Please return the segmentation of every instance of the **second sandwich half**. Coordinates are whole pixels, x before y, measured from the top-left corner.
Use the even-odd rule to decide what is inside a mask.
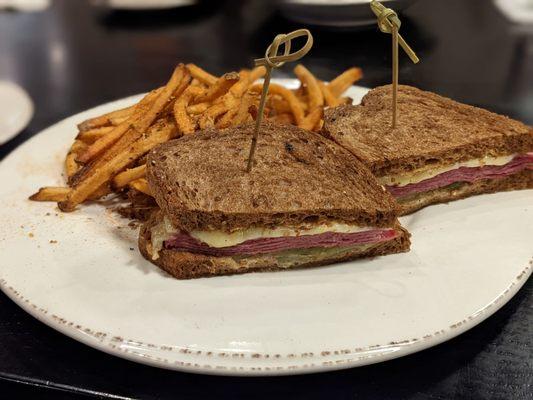
[[[363,99],[360,106],[346,105],[326,110],[323,133],[350,151],[367,165],[378,179],[398,201],[402,214],[407,214],[431,204],[455,200],[474,195],[500,191],[533,188],[533,129],[523,123],[482,109],[459,103],[436,94],[400,84],[398,96],[398,127],[392,130],[390,122],[391,108],[391,85],[374,88]]]

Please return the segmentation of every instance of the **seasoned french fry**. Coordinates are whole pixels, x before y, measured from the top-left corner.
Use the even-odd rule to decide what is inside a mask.
[[[226,103],[219,103],[214,105],[205,111],[200,117],[198,122],[200,129],[205,129],[209,127],[213,127],[215,122],[216,118],[227,112],[230,108]]]
[[[113,182],[114,187],[119,188],[123,187],[130,183],[130,182],[140,178],[143,178],[146,174],[146,165],[144,164],[134,168],[128,169],[118,174],[114,177]]]
[[[125,117],[121,117],[111,118],[110,121],[111,126],[117,126],[124,122],[128,120],[129,116],[123,116]]]
[[[230,97],[231,94],[234,98],[238,99],[243,96],[248,89],[251,83],[250,76],[251,78],[251,72],[246,70],[242,70],[239,74],[239,81],[231,87],[229,93],[223,97],[224,100]]]
[[[77,185],[93,172],[95,169],[99,168],[107,163],[116,156],[123,151],[144,134],[138,132],[134,129],[130,128],[113,144],[104,150],[101,155],[82,167],[76,174],[69,178],[68,182],[71,187]],[[144,98],[137,106],[138,112],[145,112],[150,106],[150,99]],[[152,97],[152,102],[157,94],[155,92]]]
[[[273,114],[291,113],[292,110],[288,102],[283,98],[277,95],[269,96],[269,100],[267,102],[267,106],[272,110]],[[300,105],[301,109],[305,112],[308,108],[307,99],[298,98]]]
[[[329,88],[331,92],[334,96],[339,97],[352,85],[357,81],[362,78],[362,69],[353,67],[345,71],[338,76],[329,83]]]
[[[148,128],[139,130],[132,127],[125,132],[125,134],[103,153],[97,161],[101,164],[107,162],[134,142],[145,134]],[[153,104],[157,99],[158,95],[162,92],[164,88],[161,88],[154,93],[154,97],[152,97],[151,101],[141,102],[137,105],[136,112],[136,117],[133,121],[137,121],[143,118],[144,114],[149,112]],[[177,90],[177,91],[181,90],[181,84]]]
[[[216,128],[220,129],[224,129],[230,127],[234,118],[238,111],[238,107],[233,107],[228,110],[220,117],[216,120],[215,124]]]
[[[139,178],[129,183],[129,186],[149,196],[153,196],[152,195],[148,182],[145,178]]]
[[[133,106],[107,113],[98,117],[92,118],[82,122],[82,123],[78,124],[78,128],[81,132],[93,129],[112,124],[115,118],[126,117],[130,115],[133,110]]]
[[[29,197],[30,200],[35,201],[52,201],[57,202],[66,200],[68,194],[72,189],[68,187],[41,187],[38,192]],[[96,200],[110,193],[110,189],[107,185],[103,185],[94,193],[89,197],[89,200]]]
[[[263,66],[258,66],[251,70],[249,76],[249,80],[250,84],[252,84],[257,80],[263,77],[266,73],[266,68]]]
[[[239,74],[235,72],[231,72],[225,74],[221,77],[206,91],[194,99],[195,104],[207,102],[210,102],[223,95],[227,93],[233,85],[235,85],[239,80]]]
[[[91,201],[97,200],[111,193],[111,189],[109,185],[104,183],[103,185],[102,185],[94,192],[88,197],[88,200],[93,200]]]
[[[68,178],[76,173],[80,167],[76,160],[77,156],[84,151],[88,147],[85,143],[80,140],[75,140],[68,153],[65,160],[65,170]]]
[[[81,132],[77,135],[76,139],[81,141],[87,144],[91,144],[105,135],[115,128],[111,126],[107,126],[105,127],[95,128]]]
[[[311,72],[301,64],[298,64],[294,69],[294,74],[298,77],[308,94],[308,99],[309,109],[313,110],[319,107],[322,107],[324,103],[324,98],[319,86],[317,80]]]
[[[136,108],[138,114],[132,123],[132,127],[127,126],[117,133],[111,132],[95,143],[85,152],[79,160],[89,160],[106,149],[102,156],[101,164],[108,161],[142,136],[155,119],[166,106],[172,96],[180,96],[190,82],[191,77],[184,65],[180,64],[174,71],[166,86],[154,93],[150,99],[145,96],[146,101],[141,101]],[[89,172],[99,164],[80,171],[80,175],[73,179],[73,182],[80,182]],[[88,151],[93,147],[99,153],[93,154]],[[129,125],[129,121],[117,127],[117,130],[125,124]],[[102,142],[99,148],[97,145],[98,142]]]
[[[107,114],[109,121],[112,125],[117,125],[124,121],[133,113],[135,109],[135,105],[129,107],[112,112]]]
[[[316,108],[307,115],[302,123],[298,125],[300,127],[307,130],[312,130],[316,128],[319,124],[322,118],[323,114],[323,108],[319,107],[320,108]]]
[[[273,112],[275,114],[292,113],[289,103],[283,98],[277,95],[269,95],[268,99],[267,100],[267,105]]]
[[[250,107],[254,104],[254,100],[257,96],[252,93],[248,91],[242,98],[238,109],[231,123],[232,126],[236,126],[241,124],[245,122],[249,119],[250,115],[249,111]]]
[[[217,82],[217,77],[210,74],[201,68],[197,66],[194,64],[187,64],[186,66],[188,69],[193,78],[194,78],[200,82],[209,86],[213,85]]]
[[[210,103],[204,102],[205,103],[201,103],[193,105],[189,105],[186,110],[188,114],[193,115],[197,115],[202,113],[206,111],[211,105]]]
[[[245,91],[241,97],[242,98],[228,97],[225,102],[227,109],[226,113],[216,121],[215,126],[220,129],[228,128],[230,126],[238,125],[244,122],[249,118],[249,114],[248,110],[253,103],[255,95],[249,91]],[[251,73],[248,77],[249,81],[247,88],[251,82]]]
[[[148,111],[133,123],[133,127],[139,132],[143,133],[155,120],[174,94],[178,98],[186,88],[190,82],[191,78],[186,67],[181,63],[174,71],[170,79],[167,84],[161,92]]]
[[[190,85],[176,101],[175,101],[173,109],[173,113],[179,132],[185,134],[191,134],[196,130],[196,126],[195,122],[191,119],[187,113],[187,108],[190,101],[196,96],[200,95],[203,91],[203,89],[199,87]]]
[[[119,125],[102,137],[94,142],[88,149],[77,157],[77,161],[82,163],[86,163],[100,154],[119,139],[123,135],[129,130],[131,125],[129,121],[126,121]]]
[[[204,129],[215,126],[215,121],[221,116],[219,123],[216,124],[220,128],[226,127],[230,125],[234,115],[236,114],[240,99],[248,89],[250,85],[250,72],[246,70],[241,70],[239,73],[239,81],[231,87],[228,93],[216,99],[213,105],[200,115],[198,122],[200,129]]]
[[[335,107],[342,103],[341,102],[336,96],[334,96],[330,89],[328,85],[321,81],[318,81],[318,84],[323,95],[325,102],[326,105],[330,107]]]
[[[303,123],[304,119],[304,111],[302,106],[300,102],[294,93],[290,90],[280,85],[273,83],[271,83],[269,87],[269,93],[279,95],[285,99],[288,103],[290,107],[292,113],[298,126]],[[253,86],[254,90],[262,90],[262,84],[257,84]]]
[[[131,123],[134,119],[138,118],[138,114],[146,111],[157,98],[162,90],[162,88],[149,92],[135,107],[135,110],[129,118],[129,119],[116,127],[101,138],[97,140],[84,152],[78,156],[77,161],[82,163],[86,163],[95,158],[115,143],[130,129]]]
[[[124,151],[118,154],[107,163],[97,168],[87,177],[72,188],[66,199],[58,203],[58,207],[63,211],[73,211],[77,205],[84,201],[102,185],[109,181],[113,176],[117,174],[124,168],[149,151],[158,144],[171,139],[177,131],[176,126],[172,121],[166,120],[151,127],[144,138],[138,140],[132,144]]]
[[[71,189],[67,187],[41,187],[38,191],[29,197],[30,200],[37,201],[64,201],[67,197],[67,196]]]
[[[65,159],[65,170],[67,177],[68,178],[69,178],[75,174],[79,169],[79,165],[76,161],[76,159],[77,155],[75,153],[71,153],[67,155]]]
[[[102,115],[82,122],[77,125],[79,131],[82,132],[87,130],[110,125],[110,123],[109,119],[106,115]]]

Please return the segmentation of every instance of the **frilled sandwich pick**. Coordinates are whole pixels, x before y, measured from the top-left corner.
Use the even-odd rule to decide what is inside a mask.
[[[499,191],[533,188],[533,129],[515,120],[478,108],[459,103],[430,92],[407,86],[399,86],[398,104],[399,114],[397,128],[391,129],[390,123],[391,103],[391,86],[383,86],[372,90],[363,98],[361,105],[340,106],[326,111],[324,121],[323,133],[350,151],[370,168],[379,181],[396,199],[401,207],[401,214],[407,214],[430,204],[454,200],[477,194]]]
[[[221,131],[206,132],[189,136],[160,145],[148,155],[147,176],[151,191],[161,209],[141,229],[138,246],[145,257],[175,277],[181,279],[264,270],[275,270],[326,264],[359,258],[407,251],[410,245],[408,232],[399,225],[394,199],[380,186],[367,168],[343,148],[317,134],[294,127],[263,123],[252,172],[246,173],[246,162],[253,125],[249,124]]]

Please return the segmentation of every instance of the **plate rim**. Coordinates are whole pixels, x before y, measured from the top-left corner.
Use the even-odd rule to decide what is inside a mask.
[[[85,345],[108,354],[138,363],[164,369],[200,374],[228,376],[272,376],[299,375],[340,370],[374,364],[406,356],[435,346],[452,339],[473,328],[495,313],[511,300],[527,281],[533,272],[533,258],[528,264],[503,291],[491,302],[475,313],[451,325],[446,329],[424,335],[421,339],[407,339],[386,345],[374,345],[347,354],[352,355],[363,354],[389,346],[401,347],[397,351],[390,353],[380,353],[369,356],[361,356],[350,359],[340,360],[325,360],[318,364],[283,367],[228,367],[220,365],[214,365],[194,363],[187,360],[171,362],[141,354],[136,354],[122,350],[116,345],[95,339],[95,337],[105,337],[109,335],[104,332],[94,332],[80,325],[75,325],[54,314],[50,314],[45,310],[41,309],[23,296],[4,279],[0,277],[0,289],[16,304],[33,317],[55,330]],[[342,354],[343,350],[331,350],[322,352],[321,356],[326,357],[333,354]],[[294,354],[287,354],[285,358],[294,358]],[[196,351],[189,351],[184,354],[194,355]],[[126,342],[142,343],[133,339]],[[251,354],[250,358],[255,358],[255,354]]]

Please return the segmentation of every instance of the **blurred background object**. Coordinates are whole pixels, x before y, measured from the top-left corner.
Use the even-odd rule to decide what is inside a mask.
[[[370,0],[280,0],[280,7],[283,15],[287,18],[297,22],[319,26],[324,26],[334,28],[351,28],[375,24],[375,17],[368,5]],[[382,3],[398,12],[415,2],[417,0],[384,0]]]
[[[164,9],[176,7],[189,6],[195,4],[197,0],[91,0],[91,3],[98,6],[102,6],[112,8],[112,9],[135,10]]]
[[[526,119],[531,125],[533,110],[533,0],[494,0],[495,4],[500,11],[507,19],[510,23],[507,29],[515,39],[512,45],[512,54],[509,68],[510,72],[506,85],[507,96],[511,102],[511,106],[521,110],[523,114],[526,114]]]
[[[0,0],[0,10],[5,9],[28,12],[36,11],[40,11],[44,10],[50,6],[50,0]]]
[[[515,23],[526,24],[533,24],[533,0],[493,0],[497,6],[504,14],[510,20]]]
[[[55,0],[41,12],[0,12],[0,79],[14,82],[26,89],[36,104],[35,118],[21,137],[6,146],[10,149],[48,125],[73,113],[110,100],[145,91],[165,81],[173,66],[180,61],[195,63],[216,74],[251,66],[253,58],[260,56],[275,34],[308,26],[316,38],[312,51],[304,60],[305,65],[321,79],[330,79],[351,66],[363,67],[364,75],[361,85],[371,87],[390,83],[390,38],[380,34],[366,0],[298,0],[261,1],[257,0],[195,0],[156,0],[149,2],[152,7],[173,6],[165,9],[133,9],[125,7],[146,7],[147,0]],[[499,7],[505,4],[519,4],[527,10],[532,0],[388,0],[388,4],[398,10],[402,21],[401,33],[422,59],[420,64],[413,66],[403,54],[400,60],[400,83],[409,84],[532,123],[533,73],[532,24],[510,20]],[[313,26],[298,21],[306,12],[316,20]],[[289,66],[275,73],[281,77],[291,75]]]
[[[26,91],[19,86],[11,82],[5,81],[0,81],[0,145],[4,143],[16,135],[26,127],[30,120],[33,114],[33,104]]]
[[[193,62],[216,74],[251,65],[251,60],[261,54],[265,43],[269,43],[275,34],[309,26],[316,38],[313,50],[303,61],[320,79],[329,79],[352,66],[363,67],[364,77],[360,84],[369,87],[390,83],[390,39],[385,35],[380,35],[367,0],[280,0],[276,1],[240,0],[187,0],[55,0],[39,12],[0,12],[0,79],[15,82],[26,89],[37,105],[35,118],[28,130],[22,133],[21,141],[62,117],[106,101],[145,91],[163,82],[176,62]],[[531,0],[390,0],[385,2],[399,11],[402,22],[401,33],[421,57],[421,64],[413,65],[402,55],[400,61],[401,83],[410,84],[532,123],[533,73],[532,24],[523,17],[531,11]],[[316,21],[312,26],[299,22],[306,15]],[[10,4],[27,2],[46,3],[41,0],[9,0]],[[276,73],[281,77],[289,75],[289,66]],[[518,23],[506,16],[510,12],[520,17]],[[155,9],[132,9],[149,5]]]

